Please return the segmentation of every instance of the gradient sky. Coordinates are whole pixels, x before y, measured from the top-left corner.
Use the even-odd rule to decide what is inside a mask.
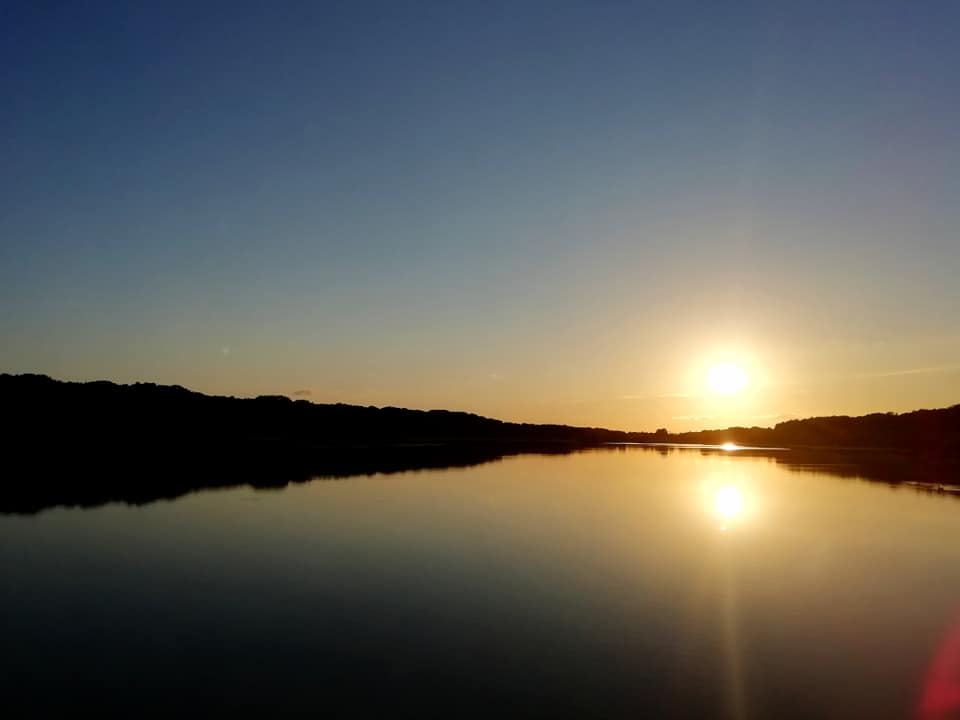
[[[0,372],[43,372],[64,379],[147,380],[236,395],[301,393],[315,401],[460,409],[507,419],[642,429],[769,425],[785,417],[941,406],[960,402],[960,6],[953,2],[444,2],[3,3],[0,22]],[[741,363],[752,377],[748,391],[730,400],[709,395],[702,379],[707,366],[723,358]]]

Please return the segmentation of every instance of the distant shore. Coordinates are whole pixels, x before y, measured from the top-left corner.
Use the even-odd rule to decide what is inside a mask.
[[[279,396],[244,399],[205,395],[177,387],[141,383],[122,385],[104,381],[85,383],[62,382],[45,376],[0,374],[0,400],[5,469],[0,494],[0,512],[32,512],[56,505],[95,505],[113,501],[136,503],[177,496],[200,488],[247,484],[268,489],[318,476],[335,477],[435,468],[464,467],[523,453],[561,453],[630,444],[666,452],[682,447],[713,453],[733,444],[738,454],[760,453],[778,455],[777,462],[799,464],[801,456],[835,456],[825,461],[839,469],[849,462],[861,474],[886,481],[938,482],[960,466],[960,406],[901,414],[814,418],[781,423],[772,428],[733,428],[686,433],[644,432],[505,422],[468,413],[318,404]]]

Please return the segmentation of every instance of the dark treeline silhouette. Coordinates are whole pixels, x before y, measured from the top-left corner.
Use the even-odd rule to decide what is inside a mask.
[[[122,385],[104,381],[81,383],[58,381],[45,376],[0,374],[0,430],[4,451],[3,481],[0,490],[0,512],[33,512],[55,505],[96,505],[112,501],[139,503],[177,496],[201,488],[248,484],[264,489],[321,476],[331,478],[432,468],[464,467],[523,452],[568,452],[610,443],[652,443],[665,442],[796,447],[881,448],[905,451],[941,468],[960,455],[960,406],[901,414],[814,418],[784,422],[772,428],[739,428],[672,434],[665,429],[650,433],[564,426],[511,423],[460,412],[320,404],[273,395],[249,399],[205,395],[179,387],[141,383]]]
[[[0,374],[0,398],[3,404],[3,427],[6,438],[19,442],[41,440],[62,443],[117,447],[121,442],[149,446],[160,452],[170,442],[208,449],[225,442],[235,452],[238,442],[296,447],[378,446],[417,443],[478,442],[530,442],[579,446],[629,439],[629,433],[594,428],[510,423],[463,412],[367,407],[342,404],[321,404],[279,396],[262,396],[252,399],[205,395],[182,387],[140,383],[121,385],[106,381],[81,383],[57,381],[45,376]]]
[[[801,447],[874,448],[911,450],[930,455],[953,457],[960,455],[960,404],[945,409],[921,410],[901,414],[889,413],[877,413],[858,417],[842,416],[819,417],[781,422],[772,428],[744,427],[671,434],[665,436],[669,442],[717,444],[733,442],[744,445]]]
[[[586,428],[507,423],[466,413],[320,404],[278,396],[244,399],[205,395],[179,387],[141,383],[122,385],[104,381],[81,383],[57,381],[45,376],[0,374],[0,427],[4,459],[0,512],[34,512],[55,505],[91,506],[113,501],[140,503],[178,496],[196,489],[248,484],[259,488],[279,487],[316,477],[343,477],[418,469],[464,467],[522,452],[562,452],[628,438],[627,434]]]

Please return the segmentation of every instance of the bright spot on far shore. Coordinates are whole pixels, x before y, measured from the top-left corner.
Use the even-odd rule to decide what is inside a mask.
[[[721,445],[721,449],[725,451],[732,451],[740,449],[740,446],[735,443],[731,442],[726,442]]]

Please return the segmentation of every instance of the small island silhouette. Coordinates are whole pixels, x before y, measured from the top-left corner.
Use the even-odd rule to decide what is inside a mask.
[[[938,480],[954,472],[960,460],[960,406],[899,414],[881,413],[858,417],[838,416],[786,421],[769,428],[756,427],[674,433],[662,428],[654,432],[629,432],[610,429],[506,422],[463,412],[315,403],[276,395],[248,399],[207,395],[180,387],[148,383],[66,382],[35,374],[0,374],[5,472],[0,494],[0,513],[29,513],[55,506],[92,506],[114,501],[141,503],[179,496],[198,489],[247,484],[260,488],[276,488],[317,477],[334,478],[432,468],[465,467],[521,453],[566,453],[617,443],[686,443],[791,448],[791,456],[776,459],[801,468],[824,458],[836,465],[836,453],[854,451],[855,460],[844,460],[860,476],[891,482],[906,479]],[[885,450],[882,457],[865,449]]]

